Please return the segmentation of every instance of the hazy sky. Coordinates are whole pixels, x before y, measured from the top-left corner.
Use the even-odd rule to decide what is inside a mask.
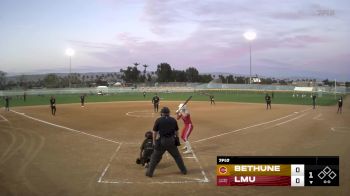
[[[287,77],[292,76],[315,77],[350,81],[350,0],[238,0],[195,0],[191,1],[181,0],[72,0],[0,0],[0,69],[9,73],[32,73],[69,72],[69,60],[65,53],[66,48],[71,47],[77,52],[72,59],[72,71],[77,72],[100,71],[117,71],[136,62],[151,65],[150,70],[155,70],[158,63],[166,62],[176,69],[183,69],[193,65],[201,72],[226,72],[249,75],[249,43],[243,38],[243,33],[248,30],[255,30],[258,38],[252,42],[252,73],[265,76]]]

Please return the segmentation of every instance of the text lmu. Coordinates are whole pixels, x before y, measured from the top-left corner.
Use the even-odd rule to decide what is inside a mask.
[[[234,178],[234,182],[250,182],[252,183],[256,181],[256,180],[255,176],[235,176]]]

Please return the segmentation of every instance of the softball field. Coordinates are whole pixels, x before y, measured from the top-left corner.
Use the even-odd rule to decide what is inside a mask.
[[[264,104],[218,102],[214,106],[207,102],[193,101],[188,103],[194,125],[194,130],[189,138],[195,153],[183,156],[189,175],[181,175],[173,159],[166,153],[156,170],[153,178],[145,177],[145,169],[135,163],[144,134],[147,130],[151,130],[155,119],[160,115],[154,113],[150,101],[87,103],[85,107],[80,107],[80,104],[58,104],[56,116],[51,116],[49,106],[38,106],[16,107],[7,112],[2,107],[0,113],[0,195],[151,195],[300,195],[350,195],[350,112],[348,98],[344,103],[343,114],[336,114],[337,106],[322,106],[313,110],[311,106],[285,105],[272,104],[272,110],[266,110]],[[306,156],[325,155],[340,156],[340,187],[216,187],[216,157],[219,155],[241,156],[246,155]],[[180,101],[162,101],[160,106],[168,106],[173,114]],[[179,121],[180,128],[184,125]]]

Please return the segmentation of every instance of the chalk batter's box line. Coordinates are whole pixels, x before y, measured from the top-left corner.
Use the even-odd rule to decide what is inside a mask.
[[[198,158],[196,157],[194,153],[193,154],[197,163],[201,171],[202,176],[203,174],[203,179],[197,178],[187,178],[192,180],[171,181],[152,181],[148,182],[134,181],[122,181],[108,180],[104,180],[104,178],[110,167],[113,160],[115,160],[120,149],[123,144],[124,143],[120,143],[110,158],[108,163],[101,174],[98,180],[97,181],[98,183],[117,184],[175,184],[194,183],[204,183],[209,182],[209,181],[202,167],[199,162]]]

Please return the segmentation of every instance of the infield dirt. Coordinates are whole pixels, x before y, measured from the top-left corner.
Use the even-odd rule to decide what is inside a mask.
[[[51,116],[49,106],[33,106],[12,108],[12,112],[0,111],[0,195],[166,195],[305,195],[350,195],[350,142],[349,108],[345,99],[344,114],[336,114],[336,107],[319,107],[314,110],[310,106],[284,105],[272,104],[272,110],[266,110],[264,104],[230,103],[218,103],[211,105],[207,102],[190,102],[189,107],[194,125],[194,129],[190,137],[195,154],[186,155],[184,159],[189,171],[188,175],[181,175],[173,160],[169,155],[165,155],[156,170],[153,178],[145,178],[145,169],[135,163],[145,131],[152,129],[153,124],[159,113],[153,113],[151,102],[128,102],[86,103],[85,107],[75,104],[58,105],[56,116]],[[313,156],[317,155],[340,156],[340,187],[331,187],[294,188],[288,187],[216,187],[216,155],[228,155],[237,156],[250,155]],[[180,102],[161,102],[161,106],[168,106],[174,112]],[[179,121],[180,128],[184,125]]]

